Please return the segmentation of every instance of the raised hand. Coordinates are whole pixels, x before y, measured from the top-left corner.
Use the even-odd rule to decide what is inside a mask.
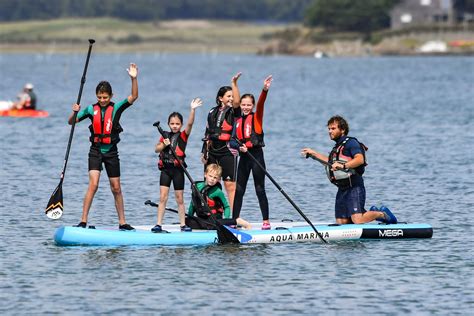
[[[202,106],[203,102],[200,98],[194,98],[191,102],[190,106],[192,110],[193,109],[197,109],[195,108]]]
[[[272,75],[269,75],[264,81],[264,85],[263,89],[266,91],[268,91],[271,85],[273,79]]]
[[[129,68],[127,68],[127,71],[130,77],[132,78],[136,78],[138,74],[138,68],[136,64],[132,63],[131,62]]]
[[[235,83],[237,83],[238,80],[242,74],[243,73],[239,72],[233,76],[231,81]]]

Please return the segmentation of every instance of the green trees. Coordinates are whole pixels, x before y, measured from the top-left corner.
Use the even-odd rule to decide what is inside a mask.
[[[400,0],[316,0],[307,10],[305,16],[305,24],[308,26],[320,26],[330,31],[348,31],[361,32],[369,36],[374,31],[388,27],[390,23],[389,10]]]
[[[129,20],[144,21],[163,19],[228,19],[254,21],[301,21],[307,7],[311,4],[313,0],[185,0],[65,0],[0,0],[0,21],[28,20],[33,19],[52,19],[66,17],[115,17]]]

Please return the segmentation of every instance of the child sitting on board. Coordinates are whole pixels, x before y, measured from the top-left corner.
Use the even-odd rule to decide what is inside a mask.
[[[220,224],[230,226],[240,225],[245,229],[251,229],[250,223],[240,218],[232,219],[230,207],[228,202],[221,188],[219,181],[222,174],[222,168],[216,164],[209,164],[206,168],[204,178],[205,176],[205,181],[196,182],[196,187],[199,192],[207,203],[207,207],[201,207],[200,198],[197,192],[193,192],[191,202],[188,211],[188,216],[186,220],[187,226],[197,229],[216,229],[215,224],[213,224],[213,218]]]

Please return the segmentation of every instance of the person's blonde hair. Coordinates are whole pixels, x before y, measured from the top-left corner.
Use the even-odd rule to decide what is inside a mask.
[[[210,164],[208,165],[207,166],[205,172],[207,175],[209,172],[213,172],[216,173],[219,178],[222,174],[222,167],[216,164]]]

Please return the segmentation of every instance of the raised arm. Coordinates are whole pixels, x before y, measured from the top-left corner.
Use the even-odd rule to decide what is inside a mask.
[[[231,83],[233,98],[233,108],[237,108],[240,107],[240,94],[237,82],[240,77],[242,73],[240,72],[237,73],[237,74],[232,77]]]
[[[132,82],[131,95],[128,96],[128,103],[133,104],[138,97],[138,83],[137,79],[138,73],[138,68],[135,63],[130,63],[130,67],[127,70]]]
[[[271,74],[264,81],[264,85],[261,93],[258,100],[256,108],[254,125],[255,129],[255,131],[259,134],[261,134],[263,130],[263,122],[264,106],[268,91],[271,85],[273,79]]]
[[[191,108],[190,113],[187,124],[185,128],[185,134],[189,136],[192,130],[193,125],[195,117],[195,109],[198,107],[202,106],[202,100],[199,98],[195,98],[191,101],[190,108]]]

